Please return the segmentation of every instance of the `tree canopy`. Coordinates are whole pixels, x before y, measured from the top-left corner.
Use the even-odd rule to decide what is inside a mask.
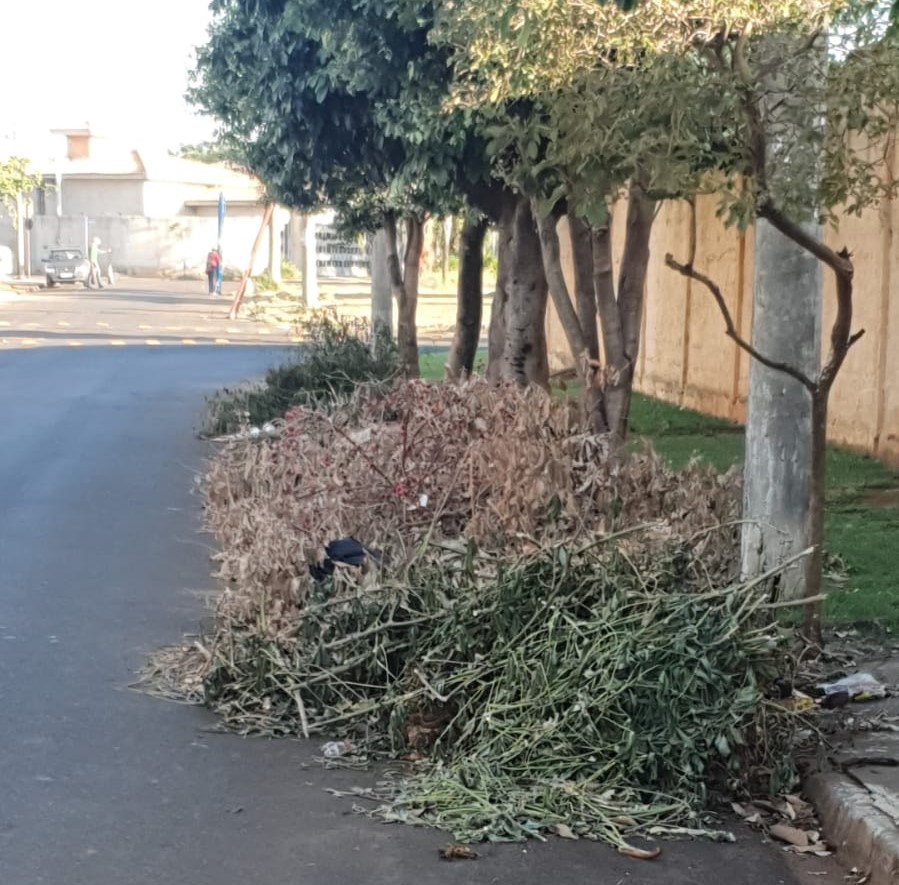
[[[17,211],[18,199],[22,197],[28,199],[31,192],[43,186],[43,180],[40,174],[32,171],[30,161],[21,157],[13,156],[4,161],[0,161],[0,199],[13,221],[17,224]]]

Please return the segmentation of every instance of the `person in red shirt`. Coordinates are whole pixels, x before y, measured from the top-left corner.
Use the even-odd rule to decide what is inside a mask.
[[[217,249],[213,248],[207,255],[206,266],[206,273],[208,281],[208,291],[210,295],[215,294],[218,268],[221,262],[221,259]]]

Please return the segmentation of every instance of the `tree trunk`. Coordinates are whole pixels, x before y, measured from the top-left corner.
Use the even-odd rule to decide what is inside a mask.
[[[396,222],[392,216],[388,216],[384,224],[387,242],[387,263],[392,293],[397,302],[398,313],[397,342],[402,370],[406,377],[419,378],[416,317],[420,257],[423,245],[423,223],[417,218],[406,219],[406,242],[402,271],[398,255]]]
[[[623,352],[615,360],[607,353],[605,395],[607,415],[610,429],[620,443],[627,437],[634,376],[639,353],[646,280],[650,255],[650,240],[656,204],[645,193],[639,180],[633,179],[630,186],[624,251],[618,280],[617,311]],[[603,322],[606,316],[601,308],[600,317]]]
[[[406,245],[404,257],[404,300],[398,311],[400,324],[403,329],[403,338],[399,339],[401,358],[406,376],[410,378],[418,378],[420,373],[418,356],[417,333],[417,307],[421,259],[424,246],[424,224],[419,218],[409,217],[406,221]]]
[[[467,217],[463,225],[460,242],[456,324],[453,343],[447,362],[447,373],[449,377],[455,379],[472,374],[480,336],[483,301],[482,273],[483,269],[483,245],[488,225],[485,217],[475,218]]]
[[[772,209],[770,188],[796,175],[806,178],[812,194],[821,173],[821,140],[807,134],[822,131],[823,107],[797,99],[793,87],[796,76],[816,85],[826,65],[827,39],[819,39],[817,49],[800,47],[806,37],[789,32],[769,35],[758,41],[757,56],[772,65],[751,88],[742,92],[743,110],[752,144],[753,177],[765,189],[759,198],[761,219],[755,225],[752,345],[769,359],[786,362],[812,380],[819,376],[822,290],[821,265],[807,245],[821,243],[822,229],[815,221],[819,208],[811,200],[794,215],[802,224],[784,224],[784,215]],[[744,502],[741,570],[746,577],[754,577],[811,544],[809,509],[812,492],[816,409],[827,405],[816,407],[801,383],[753,361],[750,366],[744,478]],[[780,596],[795,600],[807,594],[805,583],[810,564],[792,566],[780,578]],[[785,73],[782,60],[796,56],[796,66]]]
[[[583,221],[570,213],[567,217],[573,259],[577,313],[586,351],[596,368],[600,362],[600,352],[598,322],[598,306],[593,274],[594,257],[591,228]],[[601,374],[594,370],[589,373],[591,381],[584,386],[581,399],[586,423],[595,433],[606,433],[609,429]]]
[[[597,333],[596,305],[592,277],[592,245],[587,238],[586,245],[579,229],[573,229],[569,220],[569,229],[576,271],[576,307],[573,303],[562,268],[561,249],[558,233],[558,219],[554,214],[540,216],[535,199],[531,205],[537,218],[543,261],[553,302],[576,365],[576,369],[582,388],[581,401],[586,424],[596,432],[607,432],[601,377],[597,372],[599,349]]]
[[[512,258],[514,262],[509,277],[505,337],[501,377],[523,386],[533,383],[548,388],[549,376],[545,329],[545,322],[548,287],[542,259],[540,242],[529,200],[519,196],[515,206],[513,225]]]
[[[371,306],[372,328],[375,336],[385,334],[392,336],[393,317],[391,283],[387,265],[387,242],[388,236],[386,231],[383,227],[373,236],[371,252]]]
[[[810,396],[801,383],[754,360],[750,363],[745,455],[741,571],[746,578],[761,574],[810,546],[809,505],[812,483],[813,423]],[[751,344],[769,359],[789,364],[813,379],[819,373],[821,280],[820,264],[813,256],[762,219],[755,226],[755,267]],[[808,570],[798,563],[780,576],[779,595],[785,599],[798,599],[804,594],[803,582]],[[817,239],[820,232],[815,224],[809,232]]]
[[[315,217],[311,215],[303,216],[302,230],[303,234],[302,259],[303,270],[302,275],[302,286],[303,296],[307,309],[318,308],[320,304],[317,274],[316,237],[316,224]]]
[[[495,384],[503,378],[503,355],[506,343],[507,314],[509,305],[510,281],[515,260],[513,252],[514,241],[515,197],[511,192],[505,192],[500,210],[497,224],[498,234],[498,266],[495,292],[492,300],[490,324],[488,335],[488,354],[487,379]]]
[[[443,234],[441,260],[441,267],[442,279],[445,284],[448,273],[450,255],[452,249],[453,235],[455,220],[454,216],[449,216],[443,220]]]
[[[593,264],[592,237],[590,227],[582,220],[569,213],[567,219],[572,252],[577,312],[586,350],[591,359],[598,361],[600,357],[599,338],[597,318],[597,304],[593,276]]]
[[[824,556],[824,527],[826,472],[826,441],[829,388],[819,386],[811,396],[811,465],[809,481],[809,501],[807,539],[813,550],[804,562],[804,595],[809,598],[821,594]],[[806,604],[804,619],[804,634],[806,639],[819,647],[823,647],[821,615],[821,604]]]

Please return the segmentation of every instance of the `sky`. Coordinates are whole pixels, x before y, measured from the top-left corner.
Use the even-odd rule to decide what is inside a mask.
[[[213,123],[193,113],[184,99],[194,46],[204,42],[210,16],[206,0],[7,0],[2,11],[4,87],[0,101],[0,155],[17,152],[27,156],[48,155],[57,147],[48,130],[89,124],[102,135],[125,139],[134,147],[173,148],[212,137]]]

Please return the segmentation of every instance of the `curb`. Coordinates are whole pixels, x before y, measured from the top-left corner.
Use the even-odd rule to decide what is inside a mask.
[[[894,818],[881,809],[874,794],[843,775],[831,773],[814,775],[807,780],[804,786],[807,795],[814,805],[828,841],[836,850],[843,863],[857,867],[869,875],[868,885],[895,885],[899,880],[899,826]]]

